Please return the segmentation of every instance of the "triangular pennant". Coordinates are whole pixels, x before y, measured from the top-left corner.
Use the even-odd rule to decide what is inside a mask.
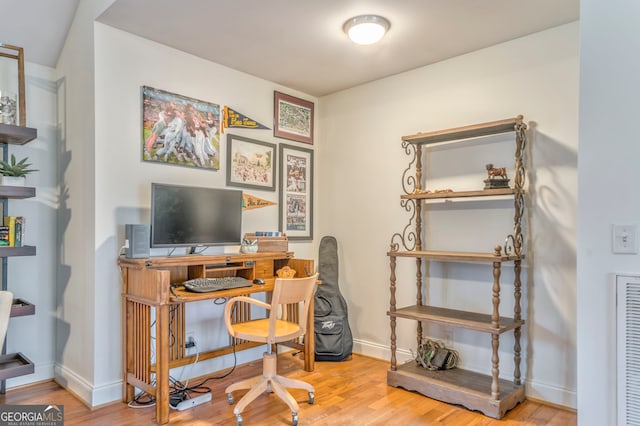
[[[236,128],[259,129],[265,129],[270,130],[270,128],[248,117],[247,116],[232,109],[227,106],[223,106],[223,115],[221,132],[224,133],[224,128]]]
[[[248,210],[260,208],[269,206],[277,204],[275,202],[259,198],[249,194],[243,192],[243,210]]]

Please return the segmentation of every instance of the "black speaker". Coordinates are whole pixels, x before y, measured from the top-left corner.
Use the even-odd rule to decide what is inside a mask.
[[[125,256],[128,258],[148,258],[150,255],[150,225],[144,224],[125,224]]]

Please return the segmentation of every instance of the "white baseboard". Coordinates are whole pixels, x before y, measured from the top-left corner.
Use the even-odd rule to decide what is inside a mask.
[[[374,358],[389,361],[391,356],[391,354],[389,346],[382,345],[378,343],[355,339],[353,341],[353,352]],[[409,350],[397,349],[396,351],[397,363],[402,364],[414,358]]]
[[[555,405],[561,406],[573,409],[577,409],[577,390],[572,390],[560,388],[555,385],[547,384],[529,380],[525,382],[525,395],[534,399],[551,403]]]
[[[92,385],[83,378],[71,370],[64,366],[56,363],[54,373],[54,377],[57,382],[66,389],[72,392],[83,401],[90,406],[93,406],[92,401]]]
[[[577,407],[577,394],[576,390],[564,389],[554,385],[541,383],[534,380],[525,380],[525,395],[540,401],[547,402],[556,405],[576,409]],[[391,353],[389,346],[382,345],[378,343],[355,339],[352,352],[387,361],[390,360]],[[398,348],[396,351],[397,363],[401,364],[414,358],[410,350]]]
[[[82,399],[87,405],[94,407],[120,400],[122,397],[122,381],[120,380],[100,386],[94,386],[82,377],[78,375],[73,371],[62,365],[56,363],[54,372],[55,372],[54,378],[61,386],[75,394],[78,398]]]

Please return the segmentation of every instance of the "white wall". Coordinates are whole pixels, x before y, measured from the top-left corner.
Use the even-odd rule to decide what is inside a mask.
[[[528,396],[575,408],[576,402],[575,238],[578,95],[578,23],[573,23],[321,98],[319,111],[320,135],[316,150],[320,188],[316,201],[320,208],[317,236],[334,235],[339,243],[341,289],[349,305],[350,322],[356,342],[355,351],[387,359],[390,330],[387,312],[389,304],[389,266],[387,254],[392,233],[401,232],[410,218],[400,206],[401,178],[408,161],[401,147],[401,136],[523,115],[530,126],[528,187],[530,200],[526,223],[528,252],[523,273],[525,326],[523,371]],[[494,208],[482,203],[459,203],[447,208],[435,206],[427,224],[435,240],[427,240],[436,248],[490,251],[512,230],[502,224],[513,220],[512,202],[501,202]],[[430,189],[482,189],[487,161],[513,168],[513,138],[492,138],[478,147],[435,149],[431,159],[433,167],[427,169]],[[488,312],[491,308],[491,268],[466,264],[434,265],[432,271],[430,303]],[[464,367],[490,373],[490,336],[456,330],[451,333],[432,327],[428,333],[453,343],[461,352]],[[415,262],[398,261],[398,306],[414,303]],[[405,359],[416,345],[414,321],[398,320],[398,349]],[[512,338],[507,334],[501,341],[501,377],[513,378]],[[502,314],[511,316],[512,270],[507,267],[503,273]]]
[[[614,425],[616,420],[615,282],[614,273],[640,274],[639,255],[612,254],[612,224],[640,223],[640,198],[638,194],[640,147],[637,130],[640,60],[637,55],[640,45],[640,35],[637,24],[640,19],[640,6],[637,2],[617,1],[604,3],[593,0],[581,0],[580,43],[581,44],[580,67],[581,71],[580,98],[580,136],[578,241],[578,280],[577,295],[578,317],[578,375],[578,420],[581,425]]]
[[[36,246],[37,253],[35,257],[8,257],[8,288],[16,298],[22,298],[36,305],[36,315],[10,318],[7,338],[7,353],[22,352],[36,365],[34,374],[17,377],[7,381],[7,388],[53,378],[54,365],[56,292],[56,212],[59,197],[56,186],[57,116],[55,70],[31,63],[25,63],[27,126],[37,129],[39,138],[25,145],[9,145],[9,155],[14,154],[18,160],[27,156],[37,171],[27,176],[26,185],[36,187],[36,197],[27,199],[9,201],[8,214],[26,217],[26,229],[25,244]]]
[[[102,0],[94,2],[80,2],[56,68],[59,82],[58,102],[60,142],[58,157],[59,171],[58,190],[60,194],[58,211],[57,296],[56,329],[56,379],[90,404],[98,404],[117,398],[112,390],[96,387],[95,374],[103,368],[95,360],[105,355],[96,349],[104,339],[95,329],[103,320],[96,316],[97,305],[102,307],[103,303],[96,292],[94,243],[95,239],[94,194],[95,147],[94,126],[94,46],[93,19],[114,0]]]
[[[95,388],[110,386],[115,389],[121,377],[121,317],[120,304],[121,278],[116,264],[118,253],[124,242],[124,223],[149,223],[150,192],[151,182],[174,183],[184,185],[226,187],[226,136],[221,137],[221,168],[216,171],[159,164],[141,161],[141,87],[145,85],[190,97],[229,106],[272,128],[274,89],[317,102],[314,98],[281,87],[274,84],[100,24],[95,24],[95,30],[95,201],[95,276],[96,306],[96,329],[95,333],[96,355]],[[226,345],[228,340],[222,317],[222,308],[207,302],[188,306],[187,331],[194,331],[201,349],[213,349],[217,340]],[[243,212],[243,232],[278,229],[278,206]],[[226,129],[225,135],[231,133],[275,144],[295,142],[274,138],[272,130]],[[231,366],[232,358],[222,360],[212,361],[188,370],[192,376]],[[291,243],[288,247],[300,258],[314,258],[313,245],[307,242]],[[250,194],[277,202],[279,193],[273,191],[245,190]],[[261,350],[252,355],[240,354],[239,362],[260,358]],[[168,251],[164,250],[152,254],[165,256]],[[237,252],[239,247],[225,248]],[[213,249],[209,252],[219,252],[221,248]]]

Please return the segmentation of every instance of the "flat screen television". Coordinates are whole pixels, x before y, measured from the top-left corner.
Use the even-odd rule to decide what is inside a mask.
[[[242,222],[242,206],[243,202],[242,191],[216,188],[197,187],[152,183],[151,200],[151,248],[174,247],[191,247],[240,244],[242,236],[241,232]]]

